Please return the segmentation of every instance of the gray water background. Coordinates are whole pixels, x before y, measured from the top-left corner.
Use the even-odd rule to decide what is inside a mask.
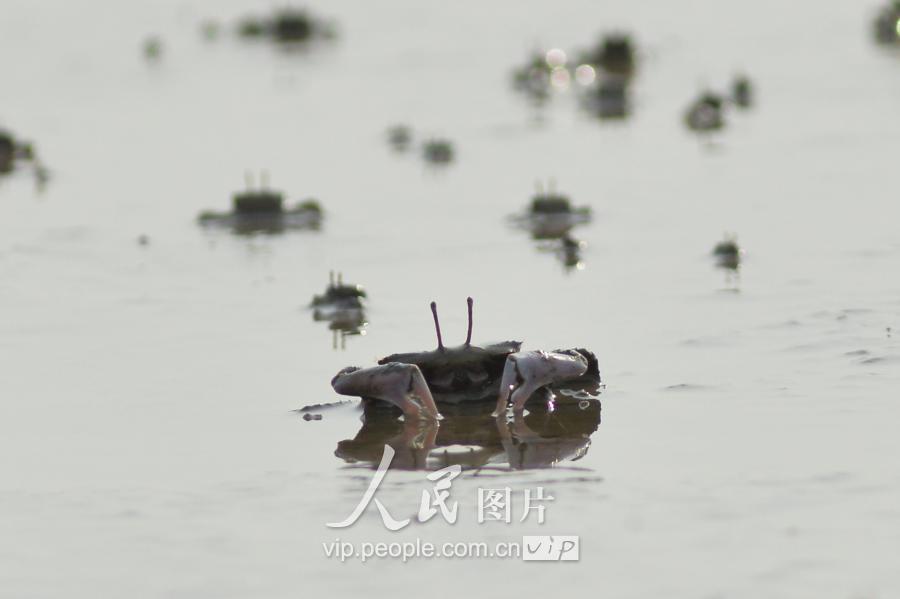
[[[265,597],[589,593],[612,597],[891,597],[900,592],[900,493],[897,343],[900,249],[897,221],[900,56],[872,46],[868,27],[874,5],[851,1],[515,2],[341,1],[311,7],[340,24],[340,40],[299,56],[225,37],[208,44],[197,31],[209,16],[227,22],[270,5],[244,2],[5,1],[0,22],[1,124],[34,141],[54,177],[41,195],[25,171],[0,180],[0,595],[6,597]],[[597,353],[606,383],[602,423],[584,460],[553,470],[502,473],[493,481],[520,489],[544,484],[556,495],[545,524],[484,528],[473,523],[471,498],[484,479],[465,477],[453,484],[463,513],[454,527],[439,521],[388,534],[373,510],[340,536],[324,526],[350,512],[371,472],[346,466],[332,455],[337,441],[354,436],[360,414],[349,406],[307,423],[290,410],[335,398],[328,383],[339,367],[434,345],[427,302],[440,302],[446,338],[463,340],[466,295],[476,299],[475,340],[524,339],[528,348],[587,346]],[[632,120],[600,125],[576,110],[571,96],[557,97],[538,122],[533,108],[509,90],[509,72],[535,45],[574,48],[615,27],[633,31],[643,50]],[[530,532],[582,535],[580,563],[545,565],[496,560],[342,563],[323,557],[323,541],[512,540]],[[200,210],[224,208],[248,169],[263,169],[293,198],[317,196],[328,211],[324,231],[251,239],[201,231],[193,220]],[[527,203],[535,179],[552,177],[576,202],[593,206],[595,222],[578,233],[586,241],[585,270],[570,274],[503,221]],[[721,86],[743,69],[759,83],[759,106],[737,117],[712,148],[688,135],[679,119],[686,104],[704,85]],[[372,298],[367,335],[350,339],[345,351],[331,351],[331,333],[303,307],[325,285],[330,268],[366,286]],[[457,141],[459,161],[440,173],[385,148],[383,129],[397,120]],[[725,230],[737,232],[747,254],[737,294],[707,254]],[[396,512],[414,511],[420,473],[393,472],[379,496]],[[140,41],[154,32],[165,41],[163,58],[150,66],[140,56]]]

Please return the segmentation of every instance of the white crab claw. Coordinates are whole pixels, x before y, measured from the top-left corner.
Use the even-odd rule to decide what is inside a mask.
[[[345,395],[376,398],[386,401],[400,408],[406,418],[438,420],[442,419],[422,373],[417,365],[392,362],[382,365],[363,369],[355,367],[344,368],[331,381],[332,386],[337,393]]]
[[[497,405],[493,415],[498,416],[505,411],[507,405],[511,400],[515,412],[521,412],[527,399],[538,389],[549,384],[575,378],[584,374],[589,366],[585,357],[575,350],[564,350],[555,352],[533,351],[516,352],[507,357],[501,381]]]

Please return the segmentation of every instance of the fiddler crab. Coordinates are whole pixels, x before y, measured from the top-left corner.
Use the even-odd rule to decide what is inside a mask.
[[[724,239],[716,244],[712,252],[718,266],[727,269],[734,270],[738,270],[744,252],[738,244],[736,235],[726,233]]]
[[[754,89],[751,81],[746,75],[738,74],[732,82],[731,91],[731,98],[733,103],[739,108],[749,108],[753,105],[754,97]]]
[[[873,26],[875,38],[878,43],[887,45],[891,45],[900,43],[900,0],[894,0],[890,2],[879,11]]]
[[[621,32],[616,32],[609,34],[602,38],[597,46],[581,57],[581,62],[587,64],[596,66],[613,75],[618,75],[629,78],[634,74],[637,61],[636,57],[637,53],[634,42],[629,34]]]
[[[518,227],[528,230],[536,240],[561,238],[576,226],[590,222],[591,218],[591,208],[587,206],[573,206],[568,196],[556,191],[555,182],[551,178],[546,190],[539,180],[536,184],[536,192],[532,197],[529,207],[524,213],[517,214],[510,217],[511,222]]]
[[[335,37],[336,33],[334,25],[315,16],[305,10],[285,8],[268,17],[246,17],[238,25],[237,31],[240,36],[246,38],[254,38],[269,37],[278,42],[287,43],[296,43],[307,42],[317,38],[330,39]]]
[[[690,105],[684,116],[685,125],[694,132],[708,132],[722,129],[726,123],[724,113],[726,99],[719,94],[712,92],[705,92]]]
[[[18,139],[10,132],[0,128],[0,175],[12,173],[20,163],[29,163],[33,166],[35,177],[39,186],[46,182],[49,173],[38,158],[34,146],[29,142]]]
[[[315,295],[310,305],[313,311],[313,320],[318,321],[325,321],[329,323],[329,329],[333,331],[333,349],[337,349],[340,341],[340,349],[345,349],[346,336],[364,335],[367,322],[366,318],[365,303],[368,294],[361,286],[353,284],[345,284],[341,273],[337,273],[337,279],[333,270],[330,274],[329,284],[324,293],[320,295]]]
[[[439,138],[431,138],[423,142],[422,147],[423,158],[429,163],[437,165],[449,164],[455,160],[455,152],[453,143],[447,139]]]
[[[552,178],[546,191],[539,181],[536,186],[538,191],[532,197],[529,207],[525,211],[510,216],[509,220],[513,226],[528,231],[540,250],[554,252],[567,269],[582,269],[581,252],[586,244],[572,236],[571,231],[577,226],[590,222],[591,218],[591,206],[573,206],[568,197],[556,191]]]
[[[493,416],[505,415],[508,404],[512,404],[514,413],[522,413],[526,402],[537,390],[544,389],[552,395],[551,386],[587,377],[600,378],[595,355],[586,349],[572,349],[548,351],[520,351],[521,341],[510,341],[481,347],[471,343],[473,299],[468,297],[468,329],[465,343],[456,347],[444,347],[435,301],[430,304],[439,345],[435,350],[391,355],[380,360],[377,367],[347,367],[338,372],[331,382],[333,389],[340,394],[384,401],[399,407],[406,419],[435,420],[442,419],[436,403],[457,403],[465,401],[497,401]]]
[[[727,114],[733,106],[741,110],[752,108],[754,101],[754,85],[746,75],[740,74],[733,79],[728,94],[722,94],[712,91],[707,91],[701,94],[688,108],[684,115],[685,125],[694,132],[703,133],[721,130],[727,125]]]
[[[402,152],[407,150],[413,141],[413,134],[412,130],[409,126],[402,124],[397,124],[390,127],[387,131],[387,136],[388,142],[395,151]]]
[[[267,233],[279,233],[286,230],[319,230],[323,217],[323,211],[319,203],[313,199],[308,199],[291,206],[286,205],[283,193],[269,188],[267,172],[263,171],[260,188],[255,188],[252,175],[248,172],[246,176],[247,187],[245,191],[234,194],[232,198],[232,212],[218,212],[206,211],[201,213],[198,218],[199,225],[206,227],[221,227],[230,228],[240,234]]]

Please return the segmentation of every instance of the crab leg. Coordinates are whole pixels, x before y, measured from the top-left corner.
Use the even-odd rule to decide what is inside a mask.
[[[521,412],[528,398],[540,387],[553,381],[551,380],[540,380],[534,377],[522,374],[519,370],[519,365],[513,354],[507,358],[505,366],[497,405],[493,415],[497,416],[504,412],[508,403],[512,401],[514,412]]]
[[[426,414],[436,421],[442,419],[426,381],[420,369],[415,365],[411,365],[413,369],[410,374],[409,390],[415,397],[419,399]]]
[[[575,351],[567,350],[551,352],[537,351],[516,352],[507,357],[501,381],[497,405],[493,415],[498,417],[505,411],[507,404],[511,401],[515,412],[521,412],[527,399],[539,388],[552,383],[580,376],[587,371],[587,361]]]
[[[356,368],[347,368],[339,372],[332,380],[332,386],[339,394],[381,399],[399,407],[407,418],[421,419],[425,418],[437,420],[441,418],[426,382],[418,366],[411,364],[392,363],[364,369]]]

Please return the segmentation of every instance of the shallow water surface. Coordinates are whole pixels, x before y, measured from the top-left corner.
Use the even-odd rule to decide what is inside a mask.
[[[469,4],[405,0],[385,5],[354,0],[311,7],[340,24],[338,39],[298,53],[232,38],[204,42],[197,27],[208,16],[227,22],[270,6],[245,1],[81,2],[11,0],[0,19],[1,125],[34,142],[53,177],[39,193],[27,169],[0,178],[0,543],[0,595],[11,597],[200,597],[389,596],[408,588],[447,597],[482,589],[501,596],[583,590],[615,597],[889,597],[900,593],[900,472],[897,437],[900,290],[896,160],[900,146],[900,56],[872,45],[868,27],[874,7],[856,2],[587,2]],[[526,350],[585,346],[597,354],[606,388],[586,416],[532,410],[522,422],[498,423],[476,411],[422,432],[382,414],[366,420],[356,401],[318,410],[322,420],[304,420],[299,407],[338,401],[328,382],[344,365],[372,365],[385,354],[434,348],[429,301],[437,300],[447,343],[465,339],[467,295],[475,298],[474,341],[524,340]],[[510,88],[510,73],[535,45],[581,47],[615,27],[633,31],[642,51],[628,120],[599,123],[578,109],[573,94],[559,94],[540,111]],[[580,562],[549,565],[498,559],[338,560],[324,556],[323,542],[514,541],[531,534],[581,535]],[[313,196],[326,210],[321,229],[248,236],[201,228],[194,219],[204,210],[225,210],[247,171],[264,170],[292,203]],[[460,514],[454,526],[439,517],[389,533],[373,505],[347,530],[325,527],[350,513],[369,484],[383,444],[404,448],[376,495],[396,518],[415,517],[427,469],[466,464],[451,486]],[[537,180],[549,180],[594,214],[578,231],[581,268],[570,268],[508,221],[526,206]],[[758,83],[759,102],[712,141],[697,140],[682,128],[681,113],[702,86],[723,86],[740,69]],[[364,333],[341,340],[307,306],[334,269],[369,292]],[[549,492],[545,522],[476,523],[477,490],[492,487]],[[457,160],[443,168],[426,167],[417,152],[395,153],[384,133],[396,121],[457,143]],[[747,253],[738,277],[716,269],[708,253],[725,231],[734,231]],[[164,40],[159,62],[147,64],[140,42],[152,33]]]

